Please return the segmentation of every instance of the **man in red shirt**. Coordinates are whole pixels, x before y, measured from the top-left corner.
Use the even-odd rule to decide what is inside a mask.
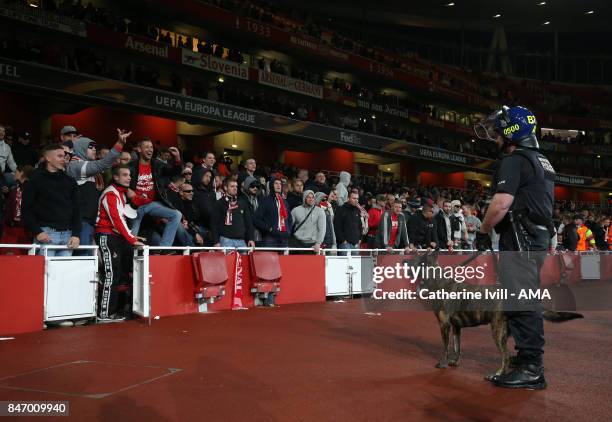
[[[96,219],[95,234],[95,239],[100,248],[103,264],[103,270],[101,280],[101,289],[98,296],[98,322],[115,322],[122,321],[124,317],[117,315],[117,309],[118,296],[117,287],[133,256],[132,247],[142,245],[141,239],[133,235],[127,225],[126,218],[134,218],[136,213],[127,203],[126,193],[129,187],[131,178],[129,166],[119,166],[112,169],[112,183],[103,192],[100,198],[98,214]]]
[[[393,249],[405,249],[406,253],[409,251],[409,241],[407,231],[406,219],[402,211],[402,205],[400,201],[394,201],[392,211],[385,211],[380,221],[376,238],[376,247],[380,249],[387,249],[388,252],[392,252]]]
[[[181,173],[181,166],[180,153],[176,147],[169,147],[172,157],[167,164],[154,157],[154,150],[152,141],[147,138],[139,142],[139,160],[132,163],[130,168],[131,172],[131,180],[127,195],[131,203],[137,207],[137,215],[131,230],[137,236],[143,217],[147,215],[165,220],[165,225],[160,246],[172,246],[182,217],[181,213],[173,207],[166,197],[165,186],[160,186],[161,178],[170,178]]]

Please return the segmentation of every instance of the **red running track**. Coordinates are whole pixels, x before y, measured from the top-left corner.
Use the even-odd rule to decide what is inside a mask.
[[[610,420],[612,413],[611,386],[612,312],[589,313],[586,318],[558,325],[546,324],[546,374],[550,387],[544,391],[514,391],[495,388],[481,378],[497,368],[499,361],[488,327],[464,329],[462,367],[444,370],[434,369],[441,347],[438,327],[433,314],[422,312],[389,312],[379,316],[366,314],[360,300],[344,303],[289,305],[275,308],[170,317],[155,321],[151,327],[137,320],[120,324],[57,329],[17,336],[15,340],[0,342],[0,400],[69,400],[71,419],[115,421],[343,421],[420,421]]]

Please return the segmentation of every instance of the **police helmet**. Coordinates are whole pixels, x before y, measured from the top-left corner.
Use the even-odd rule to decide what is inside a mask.
[[[496,111],[492,114],[483,122],[478,123],[474,127],[475,134],[480,139],[495,141],[498,133],[502,138],[505,144],[510,144],[527,148],[535,149],[539,149],[536,133],[537,123],[535,116],[527,108],[520,106],[508,107],[504,105],[501,109]]]

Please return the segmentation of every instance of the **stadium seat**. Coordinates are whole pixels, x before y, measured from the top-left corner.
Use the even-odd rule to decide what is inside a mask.
[[[202,253],[196,253],[192,255],[192,259],[195,277],[195,286],[194,291],[196,300],[200,302],[211,303],[215,302],[225,295],[225,285],[229,277],[228,274],[225,254],[221,252],[204,252]]]
[[[250,255],[251,263],[251,267],[254,279],[251,287],[251,291],[257,298],[265,298],[270,294],[277,294],[280,290],[280,282],[282,275],[278,253],[266,251],[255,251]]]

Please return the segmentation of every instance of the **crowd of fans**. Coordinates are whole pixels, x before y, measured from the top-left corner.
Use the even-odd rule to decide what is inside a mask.
[[[182,153],[175,147],[158,148],[151,138],[130,141],[131,132],[117,129],[117,142],[110,148],[104,148],[72,126],[63,127],[57,141],[45,143],[39,151],[31,145],[29,132],[20,133],[8,142],[6,126],[0,126],[0,244],[33,243],[65,247],[46,251],[49,256],[67,256],[73,254],[90,254],[90,250],[76,248],[80,245],[98,245],[103,263],[99,315],[103,322],[121,321],[117,286],[126,281],[134,246],[194,246],[302,248],[302,253],[318,253],[322,249],[339,249],[341,254],[364,247],[387,250],[424,248],[473,249],[475,238],[488,205],[489,195],[482,185],[474,182],[465,190],[410,185],[404,181],[352,175],[344,170],[336,177],[325,171],[313,172],[282,164],[260,167],[253,157],[235,165],[226,155],[218,158],[210,151],[204,154]],[[578,209],[575,203],[558,204],[554,217],[558,231],[557,248],[572,250],[609,250],[612,244],[609,209]],[[263,303],[274,306],[274,296],[270,295]]]

